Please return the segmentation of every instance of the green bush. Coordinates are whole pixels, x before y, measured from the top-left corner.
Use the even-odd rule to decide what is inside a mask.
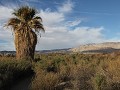
[[[97,90],[105,90],[106,85],[107,83],[106,84],[106,80],[105,76],[99,74],[95,76],[94,79],[94,86],[95,84],[94,89]]]

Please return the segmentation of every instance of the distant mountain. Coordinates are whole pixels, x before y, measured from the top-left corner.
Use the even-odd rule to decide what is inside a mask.
[[[39,51],[39,53],[72,53],[76,52],[81,53],[94,53],[92,54],[97,53],[110,53],[118,51],[120,51],[120,42],[107,42],[103,43],[96,43],[98,44],[95,43],[91,44],[81,45],[77,47],[73,48],[61,49],[45,50]]]
[[[42,53],[70,53],[71,52],[70,49],[72,48],[67,48],[63,49],[58,49],[48,50],[44,50],[36,51],[35,53],[39,54]],[[14,51],[0,51],[0,57],[1,55],[4,56],[15,55],[17,53]]]
[[[15,54],[17,52],[15,51],[0,51],[0,53],[5,54],[6,53],[10,53]]]
[[[71,48],[70,51],[74,52],[87,53],[109,53],[117,51],[120,51],[120,42],[104,42],[106,43],[102,43],[94,44],[96,43],[92,44],[80,45],[79,47]]]
[[[17,52],[13,51],[0,51],[0,56],[15,56],[15,53]]]
[[[95,44],[97,43],[91,44],[81,45],[77,47],[73,48],[58,49],[49,50],[45,50],[37,51],[35,52],[39,54],[42,53],[77,53],[75,52],[80,53],[86,54],[87,53],[93,54],[92,53],[94,54],[99,53],[110,53],[118,51],[120,51],[120,42],[106,42],[104,43],[99,43]],[[15,55],[15,51],[0,51],[0,54],[3,55],[11,55],[9,54]]]
[[[70,53],[71,52],[70,49],[72,48],[66,48],[64,49],[59,49],[47,50],[35,51],[38,53]]]

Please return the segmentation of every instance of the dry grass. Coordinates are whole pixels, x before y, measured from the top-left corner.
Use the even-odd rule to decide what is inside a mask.
[[[72,90],[120,90],[120,60],[119,62],[120,57],[115,54],[101,54],[93,55],[71,54],[45,54],[47,55],[42,55],[40,56],[41,60],[36,63],[34,68],[36,75],[33,81],[32,86],[33,87],[32,90]],[[57,84],[59,87],[59,85],[64,82],[65,83],[65,82],[68,84],[64,84],[61,88],[58,88],[56,89]]]
[[[107,54],[98,54],[94,55],[86,54],[57,54],[53,53],[51,54],[46,54],[36,55],[37,59],[36,60],[32,65],[35,75],[32,82],[32,90],[120,90],[120,57],[119,53]],[[24,72],[22,71],[28,72],[26,71],[30,69],[27,69],[31,64],[26,61],[25,62],[15,61],[16,60],[12,57],[3,57],[5,58],[0,58],[0,77],[4,78],[5,79],[1,82],[0,83],[2,85],[4,80],[5,81],[8,80],[12,78],[16,75],[15,73],[20,71]]]

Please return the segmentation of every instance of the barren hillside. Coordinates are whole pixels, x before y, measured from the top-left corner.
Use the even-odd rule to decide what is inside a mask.
[[[93,51],[98,52],[103,52],[101,51],[106,52],[112,52],[120,49],[120,42],[104,42],[106,43],[92,44],[81,45],[78,47],[70,49],[70,51],[75,52],[95,52]]]

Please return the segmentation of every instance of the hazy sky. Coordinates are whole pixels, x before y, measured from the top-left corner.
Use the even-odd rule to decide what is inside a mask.
[[[13,12],[13,9],[17,8],[22,5],[28,5],[37,9],[39,13],[37,15],[41,16],[43,20],[43,24],[46,31],[47,32],[43,33],[41,39],[38,35],[39,39],[37,46],[37,50],[48,49],[53,49],[66,48],[79,46],[81,44],[93,43],[110,42],[116,42],[120,41],[120,0],[0,0],[0,50],[15,50],[14,45],[14,36],[11,32],[10,28],[4,28],[5,23],[6,23],[9,18],[14,17],[11,13]]]

